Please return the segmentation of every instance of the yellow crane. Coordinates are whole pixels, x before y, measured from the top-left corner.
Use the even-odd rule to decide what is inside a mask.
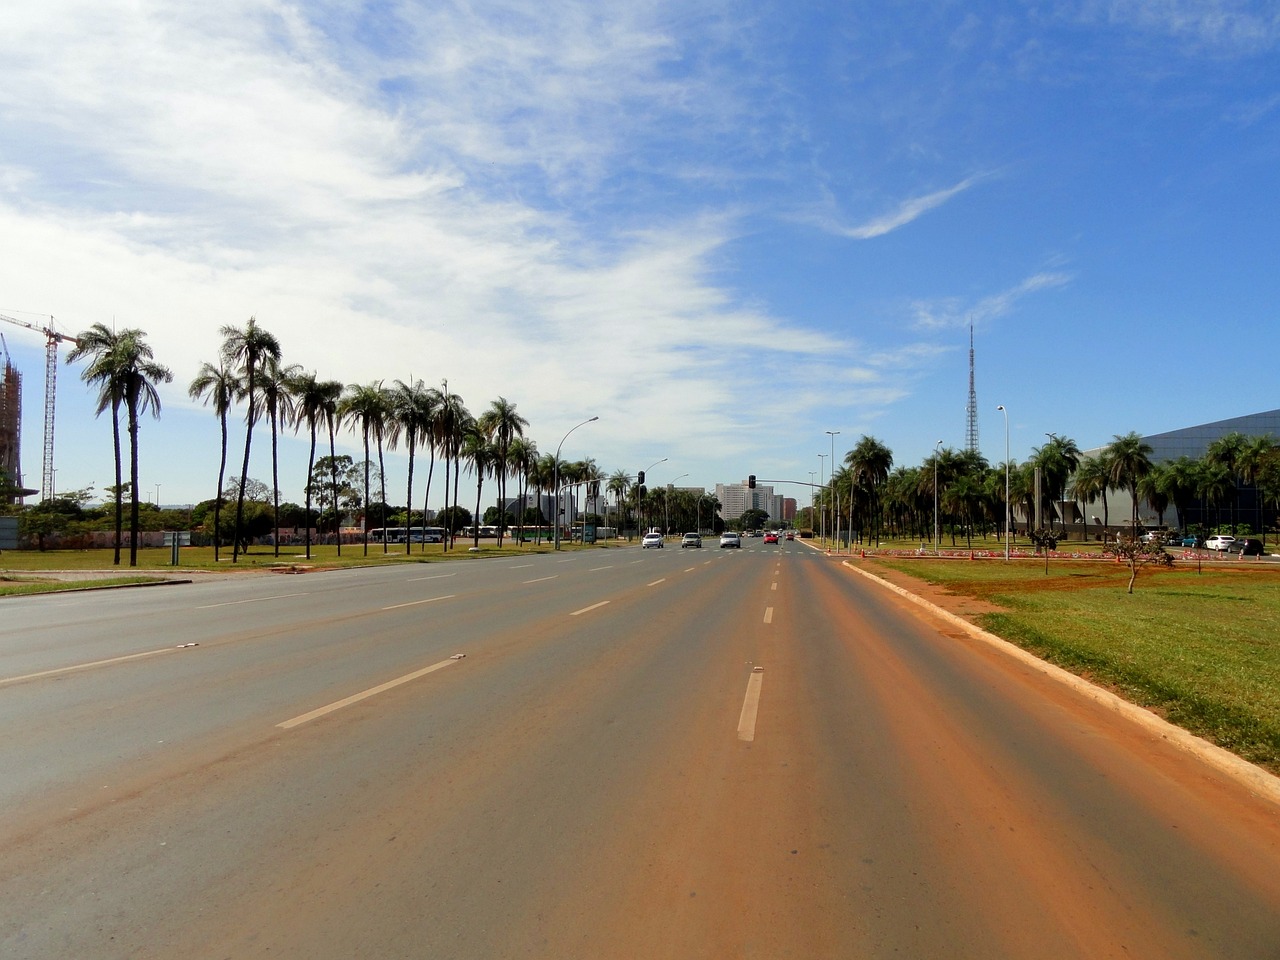
[[[51,316],[47,325],[41,325],[21,320],[1,313],[0,319],[45,335],[46,339],[45,403],[44,420],[44,444],[41,495],[42,501],[55,497],[54,484],[54,440],[57,352],[58,344],[65,341],[77,345],[79,341],[75,338],[57,331],[53,327],[53,320]]]

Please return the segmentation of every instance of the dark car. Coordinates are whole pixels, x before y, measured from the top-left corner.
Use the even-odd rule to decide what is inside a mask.
[[[1265,551],[1261,540],[1254,538],[1238,538],[1228,545],[1226,549],[1228,553],[1238,553],[1244,556],[1262,556]]]

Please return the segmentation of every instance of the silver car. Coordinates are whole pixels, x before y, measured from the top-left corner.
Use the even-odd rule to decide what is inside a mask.
[[[741,548],[741,540],[739,534],[735,532],[726,531],[721,535],[719,545],[722,548]]]
[[[659,548],[664,548],[664,542],[662,534],[654,532],[645,534],[643,538],[642,543],[642,548],[648,548],[652,547]]]

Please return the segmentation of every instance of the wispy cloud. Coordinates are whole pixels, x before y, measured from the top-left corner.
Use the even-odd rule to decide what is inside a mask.
[[[947,298],[929,301],[916,301],[912,304],[915,326],[925,329],[945,329],[962,328],[971,325],[980,326],[1011,313],[1022,299],[1037,292],[1062,286],[1070,282],[1072,275],[1062,272],[1042,272],[1027,278],[1015,286],[974,301],[966,301],[960,298]]]
[[[943,205],[956,196],[968,190],[983,177],[973,176],[947,188],[900,202],[895,209],[855,226],[842,225],[836,218],[828,215],[813,218],[814,222],[830,233],[852,239],[865,240],[882,236],[909,224],[930,211]]]

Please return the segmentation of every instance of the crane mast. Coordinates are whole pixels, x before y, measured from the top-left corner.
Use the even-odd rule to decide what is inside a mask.
[[[45,401],[44,418],[44,440],[41,499],[45,501],[54,497],[54,443],[57,353],[58,344],[64,341],[79,345],[76,338],[60,333],[53,328],[53,318],[49,317],[49,325],[42,326],[1,314],[0,319],[25,328],[44,334],[46,339]]]

